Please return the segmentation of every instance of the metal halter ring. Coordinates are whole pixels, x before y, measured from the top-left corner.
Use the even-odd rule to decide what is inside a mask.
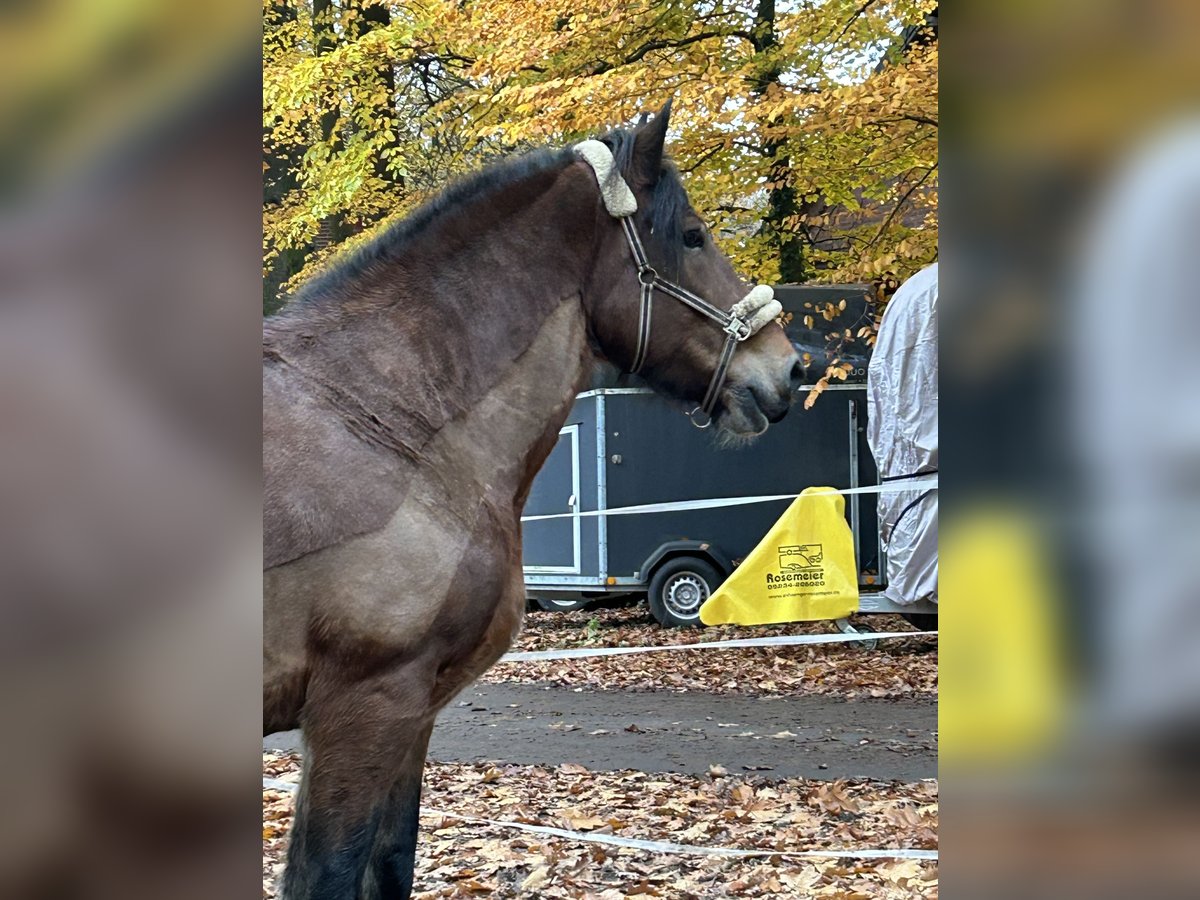
[[[657,272],[651,266],[646,266],[638,270],[638,279],[641,285],[648,287],[652,286],[658,277]]]
[[[738,318],[731,318],[730,322],[722,329],[728,334],[735,338],[739,342],[746,340],[753,334],[750,323]]]
[[[712,423],[713,418],[711,414],[703,410],[701,406],[697,406],[687,413],[692,425],[700,429],[708,428]],[[702,425],[696,418],[697,412],[706,418]]]

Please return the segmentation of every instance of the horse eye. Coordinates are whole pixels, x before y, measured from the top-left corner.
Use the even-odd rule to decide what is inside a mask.
[[[691,249],[697,249],[703,246],[704,242],[704,233],[703,229],[697,228],[687,230],[684,234],[683,239],[684,246]]]

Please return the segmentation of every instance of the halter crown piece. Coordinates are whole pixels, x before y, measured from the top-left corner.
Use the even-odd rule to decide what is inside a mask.
[[[641,303],[637,346],[630,372],[636,374],[644,366],[649,342],[653,299],[656,290],[681,302],[718,324],[727,336],[703,402],[688,413],[693,425],[700,428],[708,427],[736,347],[782,313],[782,305],[774,298],[773,289],[767,285],[756,286],[727,312],[682,287],[659,276],[650,264],[632,218],[638,207],[633,192],[621,176],[609,147],[599,140],[588,140],[574,146],[574,152],[594,170],[606,210],[621,223],[636,266],[641,290]]]

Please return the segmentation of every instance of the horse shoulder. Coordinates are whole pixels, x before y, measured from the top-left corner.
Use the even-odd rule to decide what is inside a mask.
[[[263,490],[264,568],[270,568],[384,526],[402,502],[406,490],[407,462],[391,451],[367,443],[351,433],[335,411],[298,379],[290,378],[285,368],[265,363],[263,377]]]

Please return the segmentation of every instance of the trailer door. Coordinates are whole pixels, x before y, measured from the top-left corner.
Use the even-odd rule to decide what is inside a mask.
[[[524,572],[531,573],[579,574],[581,570],[580,474],[580,445],[579,424],[571,424],[561,430],[556,445],[533,483],[524,512],[524,516],[571,513],[569,517],[523,523],[523,548]]]

